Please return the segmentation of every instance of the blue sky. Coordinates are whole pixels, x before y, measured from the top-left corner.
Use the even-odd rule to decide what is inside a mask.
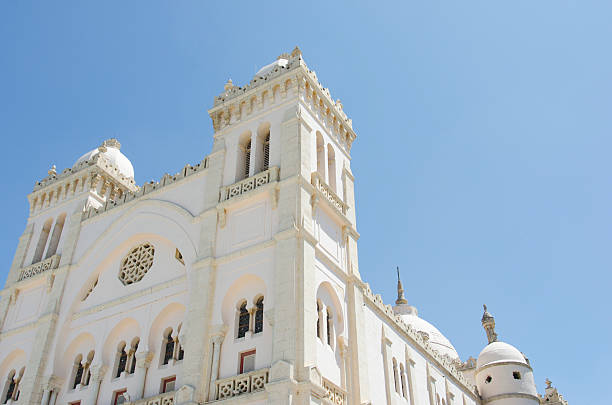
[[[21,0],[0,2],[0,132],[5,151],[0,162],[4,193],[0,280],[5,278],[29,211],[25,196],[54,163],[60,171],[107,138],[116,136],[134,165],[139,185],[202,159],[212,148],[212,127],[206,111],[229,77],[237,84],[247,83],[258,68],[299,44],[307,62],[334,97],[341,99],[358,135],[352,151],[356,184],[361,276],[390,303],[394,300],[395,266],[400,265],[408,301],[450,338],[463,358],[477,355],[487,341],[479,322],[484,302],[496,317],[500,338],[519,347],[531,360],[540,392],[548,376],[571,403],[603,404],[609,402],[594,387],[607,386],[612,348],[612,318],[610,314],[612,200],[610,151],[612,147],[612,59],[610,51],[612,5],[609,1],[525,0],[506,1],[296,2],[121,1],[30,2]]]

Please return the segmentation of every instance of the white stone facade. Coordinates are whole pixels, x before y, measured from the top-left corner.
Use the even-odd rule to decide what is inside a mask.
[[[221,403],[252,404],[352,404],[473,405],[489,403],[486,396],[497,394],[475,388],[487,372],[460,361],[453,346],[435,327],[423,320],[399,296],[396,308],[384,304],[359,277],[355,201],[350,151],[356,136],[339,100],[334,102],[296,50],[261,69],[246,87],[236,87],[229,81],[209,112],[215,130],[213,151],[198,164],[139,187],[134,182],[134,169],[113,139],[79,158],[73,167],[57,173],[54,167],[29,196],[30,214],[0,300],[0,402],[41,405],[134,403],[151,405]],[[532,377],[519,387],[528,394],[525,404],[537,398],[529,364],[518,363],[519,371]],[[513,366],[503,363],[508,370],[496,370],[493,377],[502,379]],[[495,404],[516,403],[497,396]]]

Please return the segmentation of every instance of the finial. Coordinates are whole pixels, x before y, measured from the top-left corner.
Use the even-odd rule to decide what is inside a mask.
[[[231,79],[230,77],[224,86],[224,90],[226,91],[234,87],[233,83]]]
[[[495,332],[495,321],[493,316],[488,312],[486,304],[483,305],[484,311],[481,321],[487,335],[488,340],[489,344],[497,341],[497,335]]]
[[[545,381],[546,385],[547,390],[548,389],[552,388],[552,383],[547,377]]]
[[[119,142],[116,138],[111,138],[106,140],[102,143],[102,145],[98,149],[102,152],[106,152],[107,148],[114,148],[120,151],[121,145]]]
[[[303,54],[297,45],[292,52],[291,55],[293,57],[300,56]]]
[[[397,266],[397,291],[398,297],[396,301],[395,302],[396,305],[407,304],[407,300],[405,299],[404,292],[400,278],[399,266]]]
[[[58,173],[56,171],[56,167],[55,165],[51,165],[53,166],[48,170],[48,175],[50,176],[54,176]]]

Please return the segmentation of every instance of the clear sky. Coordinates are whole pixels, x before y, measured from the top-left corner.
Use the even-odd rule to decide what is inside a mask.
[[[198,162],[212,150],[212,126],[206,111],[229,77],[238,85],[247,83],[258,69],[299,44],[306,61],[335,98],[341,99],[358,135],[352,151],[356,187],[361,275],[390,304],[395,298],[395,265],[401,268],[408,301],[450,338],[463,359],[477,355],[487,342],[480,324],[483,302],[496,317],[499,338],[518,347],[531,359],[540,393],[548,376],[572,404],[609,404],[610,400],[601,390],[609,385],[612,333],[610,309],[612,221],[612,113],[611,1],[568,0],[343,2],[117,1],[0,1],[0,116],[3,225],[0,229],[0,279],[4,280],[28,214],[27,194],[53,163],[61,170],[109,137],[117,137],[134,165],[138,184],[178,171],[184,164]]]

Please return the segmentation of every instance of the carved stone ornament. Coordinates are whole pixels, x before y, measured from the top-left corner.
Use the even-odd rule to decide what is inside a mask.
[[[129,285],[134,283],[140,281],[151,267],[153,263],[155,249],[151,243],[145,243],[132,249],[125,258],[121,261],[121,265],[119,274],[119,278],[124,285]]]

